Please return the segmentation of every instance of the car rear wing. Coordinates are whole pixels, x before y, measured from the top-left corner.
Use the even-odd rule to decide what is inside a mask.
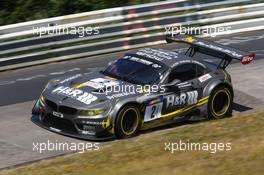
[[[255,53],[251,53],[227,46],[207,40],[191,36],[178,34],[178,35],[171,36],[167,35],[166,38],[167,43],[171,43],[176,42],[181,43],[185,43],[190,45],[190,47],[186,52],[185,54],[190,56],[194,56],[196,52],[197,52],[211,56],[221,59],[220,63],[219,63],[218,67],[225,69],[230,63],[233,59],[239,60],[243,65],[249,64],[256,56]]]

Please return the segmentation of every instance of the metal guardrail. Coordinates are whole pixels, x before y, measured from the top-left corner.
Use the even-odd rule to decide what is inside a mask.
[[[177,3],[177,5],[183,5],[179,3],[185,2],[188,0],[172,0],[170,1],[158,2],[139,5],[123,7],[113,8],[94,11],[76,14],[57,17],[38,20],[21,23],[8,25],[4,26],[0,26],[0,34],[19,32],[27,30],[31,30],[33,27],[37,27],[46,26],[49,24],[56,24],[60,25],[84,21],[88,20],[95,19],[100,21],[100,18],[106,18],[110,17],[119,16],[117,19],[121,20],[122,18],[121,14],[122,15],[128,14],[130,10],[132,10],[136,9],[141,12],[145,12],[154,7],[157,8],[161,8],[164,6],[173,5]]]
[[[223,31],[217,34],[224,34],[241,32],[264,29],[264,1],[236,0],[227,0],[223,1],[217,0],[213,2],[199,4],[191,3],[186,0],[173,0],[154,3],[102,10],[40,20],[4,26],[0,26],[0,71],[10,69],[56,61],[85,57],[100,54],[165,43],[164,38],[166,26],[198,26],[205,29],[211,27],[231,27],[231,31]],[[53,30],[57,27],[65,28],[76,27],[99,26],[100,35],[88,35],[81,37],[76,34],[44,35],[40,37],[36,35],[36,27],[44,27],[50,24],[58,24],[48,29]]]

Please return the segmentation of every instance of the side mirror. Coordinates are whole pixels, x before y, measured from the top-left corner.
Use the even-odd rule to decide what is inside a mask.
[[[165,87],[169,90],[175,91],[179,91],[179,87],[176,85],[181,82],[179,79],[176,79],[171,82],[165,85]]]
[[[108,66],[112,65],[115,61],[110,61],[109,63],[108,61]]]

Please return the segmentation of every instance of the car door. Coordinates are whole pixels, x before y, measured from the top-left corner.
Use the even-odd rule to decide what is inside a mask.
[[[175,86],[177,87],[168,90],[168,94],[164,97],[164,103],[162,111],[162,114],[167,114],[171,112],[176,111],[187,106],[189,106],[197,103],[198,101],[202,96],[202,87],[198,86],[200,85],[197,78],[199,75],[200,77],[199,73],[198,68],[200,68],[198,64],[194,63],[184,63],[178,65],[172,69],[168,77],[167,83],[178,82]]]

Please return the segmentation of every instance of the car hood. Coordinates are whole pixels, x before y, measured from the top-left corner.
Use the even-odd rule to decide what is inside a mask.
[[[127,98],[130,96],[135,96],[143,92],[138,92],[121,89],[123,87],[135,88],[136,85],[123,81],[112,78],[104,75],[99,72],[95,72],[90,74],[84,75],[86,74],[79,74],[69,77],[61,78],[54,80],[50,81],[50,87],[45,90],[43,94],[49,99],[57,103],[68,106],[68,105],[77,107],[78,108],[97,108],[110,104],[117,99],[123,98]]]

